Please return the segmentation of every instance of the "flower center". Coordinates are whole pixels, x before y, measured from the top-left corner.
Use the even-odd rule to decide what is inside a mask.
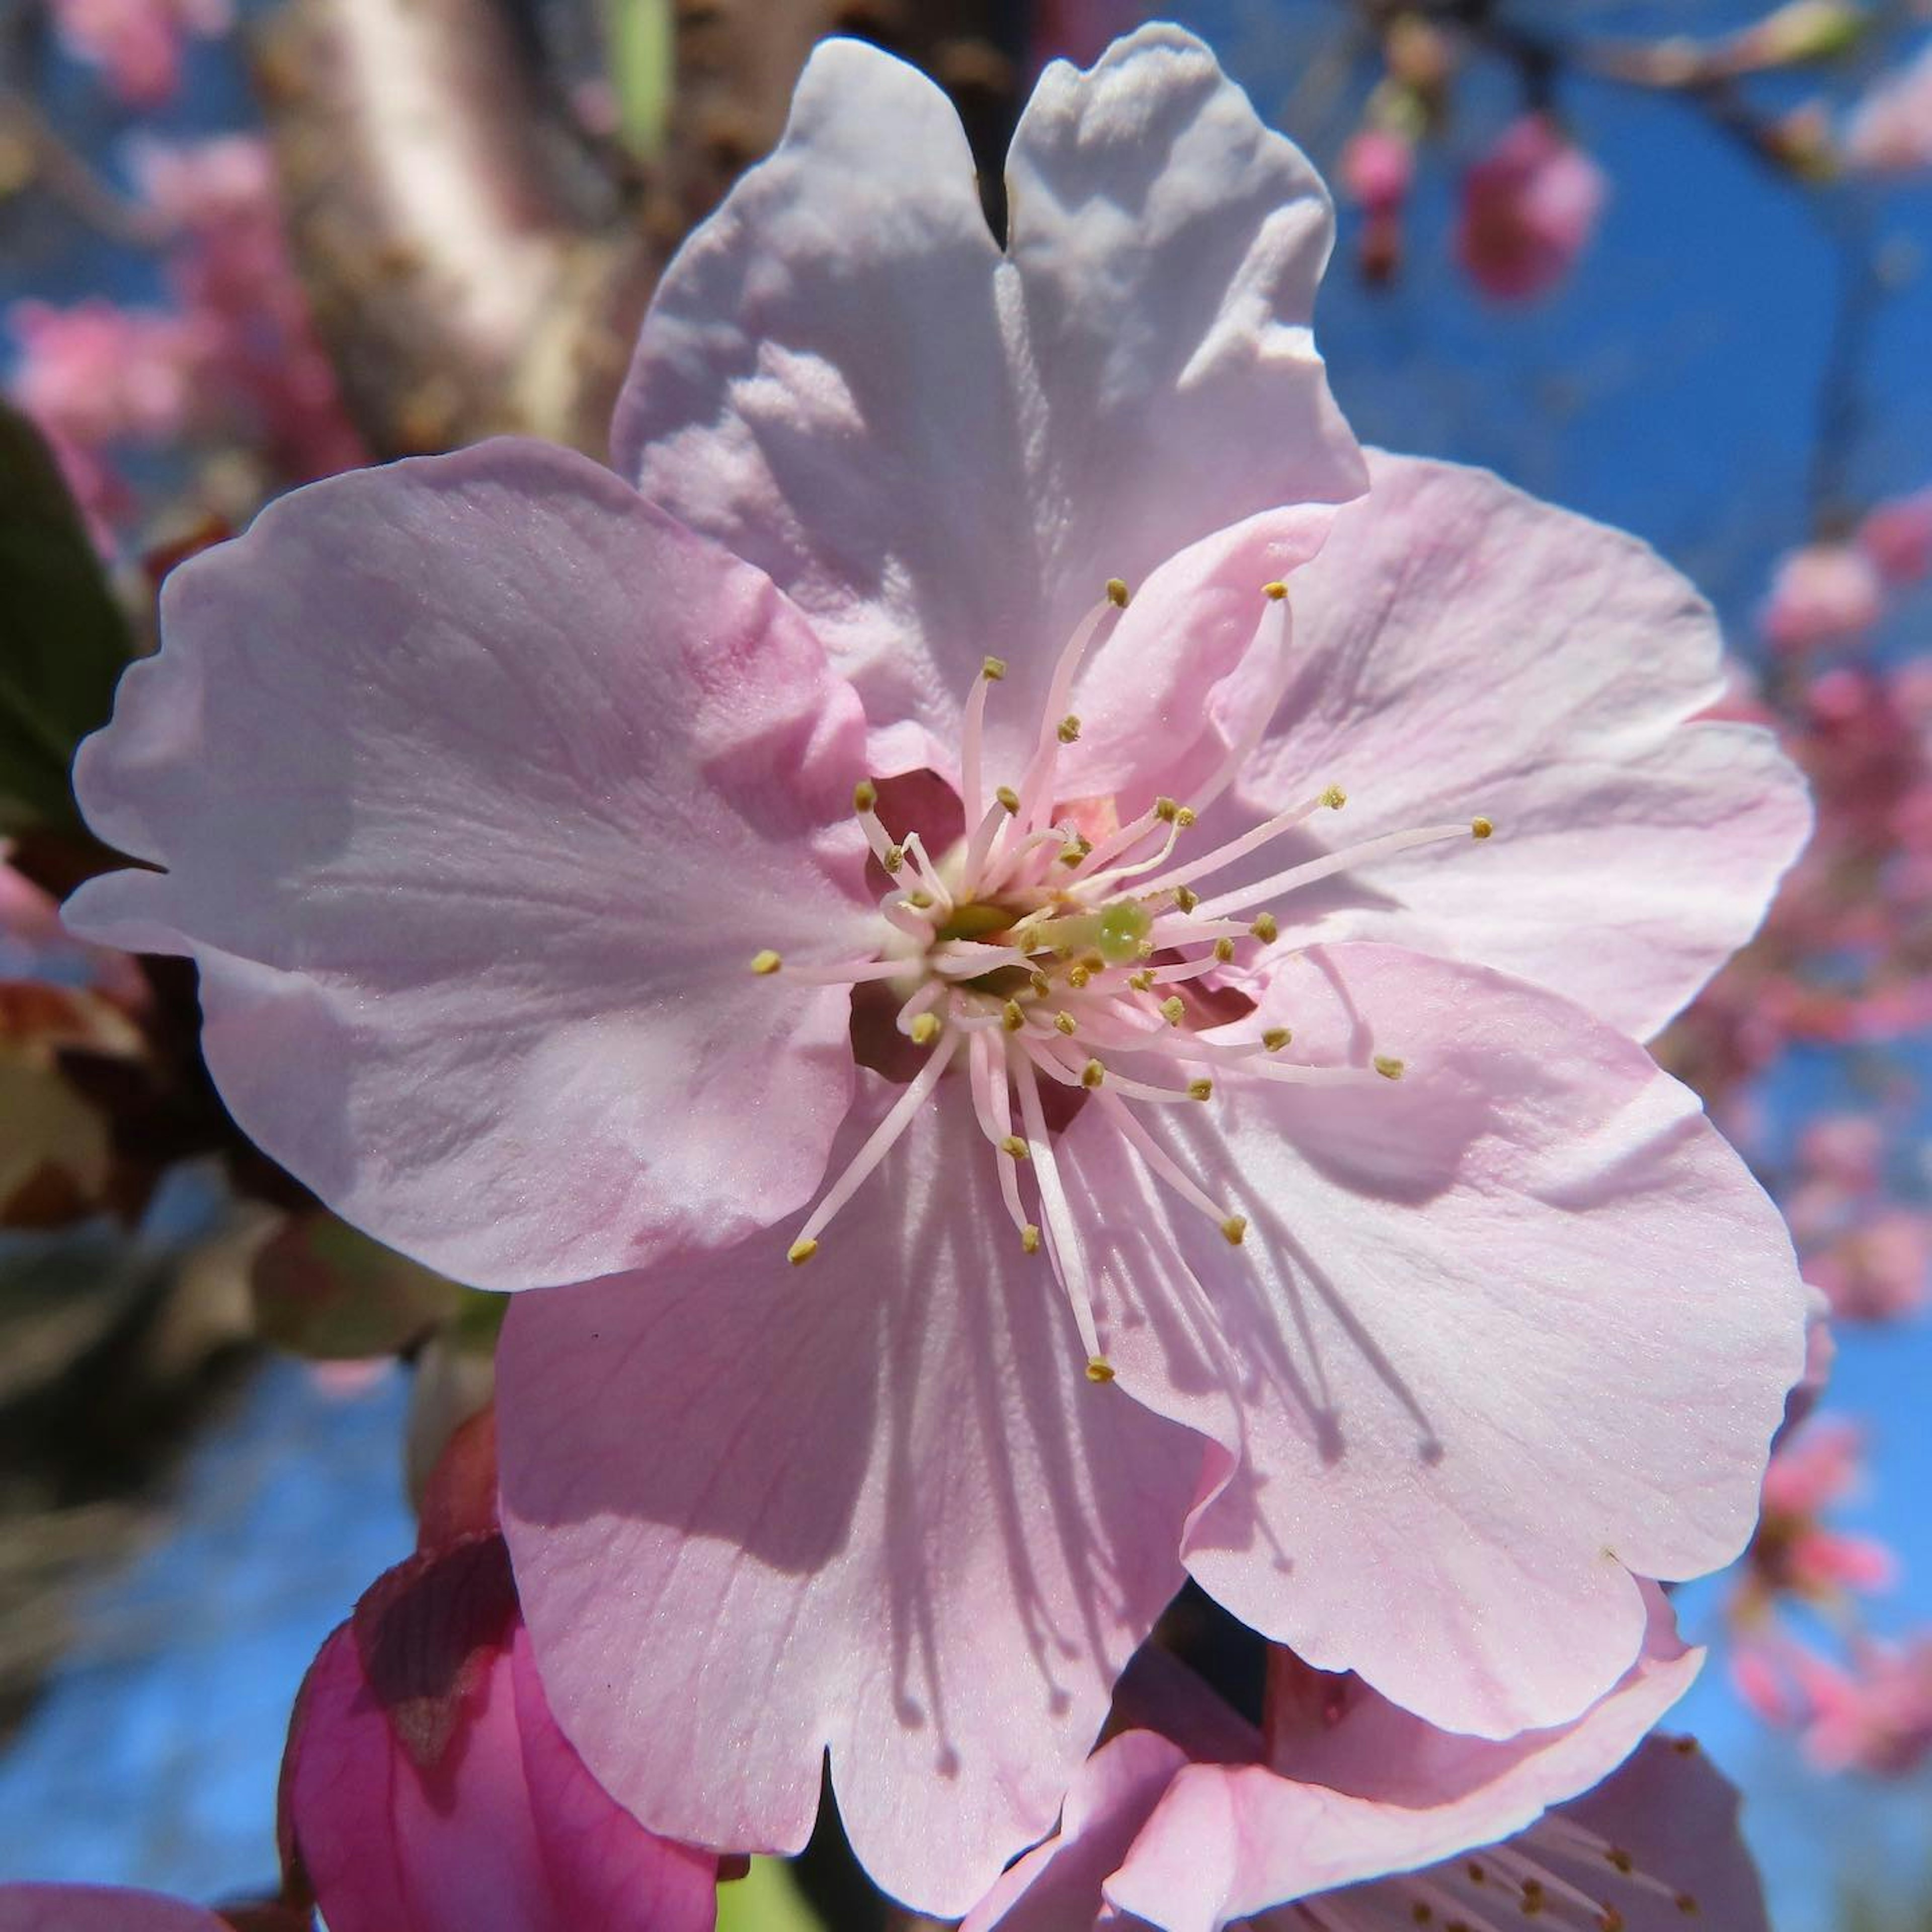
[[[1047,1098],[1057,1088],[1097,1106],[1159,1180],[1240,1246],[1248,1220],[1202,1187],[1160,1144],[1142,1110],[1208,1102],[1223,1078],[1338,1086],[1399,1079],[1403,1062],[1380,1054],[1367,1066],[1311,1064],[1282,1058],[1293,1036],[1282,1026],[1240,1043],[1204,1037],[1231,1016],[1221,1006],[1257,976],[1258,956],[1278,938],[1278,920],[1261,902],[1374,860],[1443,839],[1490,837],[1486,818],[1389,833],[1204,897],[1196,887],[1346,799],[1332,784],[1199,856],[1177,856],[1198,809],[1162,796],[1124,824],[1111,800],[1061,801],[1057,788],[1061,753],[1080,738],[1081,720],[1068,709],[1081,662],[1129,602],[1126,585],[1114,579],[1069,640],[1056,665],[1033,751],[1018,783],[984,790],[984,724],[989,692],[1006,674],[1003,660],[986,658],[964,706],[959,766],[965,832],[947,851],[933,854],[916,831],[896,838],[879,818],[879,788],[869,779],[855,788],[854,810],[890,886],[880,901],[880,941],[870,958],[819,965],[758,953],[752,970],[814,985],[884,982],[898,1033],[926,1056],[885,1118],[813,1209],[788,1251],[795,1264],[811,1259],[827,1226],[886,1155],[956,1062],[962,1060],[971,1108],[995,1160],[1003,1203],[1025,1252],[1043,1249],[1072,1309],[1096,1382],[1114,1376],[1100,1348],[1082,1252],[1048,1129]],[[1286,586],[1268,584],[1254,650],[1285,654],[1288,638]],[[1224,790],[1261,736],[1262,718],[1208,784],[1202,806]]]

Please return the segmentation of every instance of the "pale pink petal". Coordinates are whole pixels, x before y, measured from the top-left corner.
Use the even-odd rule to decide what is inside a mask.
[[[0,1932],[230,1932],[225,1922],[205,1910],[154,1893],[115,1887],[46,1883],[0,1884]]]
[[[1255,1014],[1214,1036],[1228,1043],[1284,1022],[1295,1036],[1280,1061],[1366,1067],[1372,1052],[1407,1061],[1402,1078],[1337,1088],[1230,1079],[1216,1094],[1218,1136],[1196,1114],[1161,1124],[1176,1157],[1250,1224],[1244,1246],[1231,1250],[1211,1222],[1141,1178],[1090,1108],[1064,1136],[1102,1280],[1102,1343],[1124,1389],[1224,1444],[1223,1478],[1197,1511],[1185,1548],[1190,1570],[1237,1616],[1322,1669],[1353,1669],[1394,1700],[1442,1726],[1492,1737],[1570,1720],[1612,1686],[1638,1652],[1646,1611],[1634,1576],[1701,1574],[1735,1556],[1750,1532],[1768,1440],[1802,1360],[1804,1297],[1778,1214],[1684,1090],[1634,1043],[1554,994],[1479,968],[1358,944],[1311,950],[1278,969]]]
[[[478,1589],[478,1562],[501,1563],[501,1546],[491,1538],[407,1565],[409,1585],[389,1614],[407,1618],[410,1628],[380,1636],[387,1660],[380,1684],[351,1624],[329,1638],[306,1681],[292,1730],[285,1790],[296,1846],[332,1932],[709,1932],[715,1920],[716,1858],[651,1837],[597,1786],[548,1715],[505,1571]],[[450,1707],[434,1717],[423,1714],[440,1696]]]
[[[911,68],[850,40],[821,44],[804,73],[784,140],[688,243],[659,285],[613,432],[617,466],[656,500],[766,570],[806,610],[877,716],[914,718],[951,741],[961,701],[985,654],[1006,658],[1020,692],[1014,746],[1031,732],[1059,649],[1114,576],[1136,586],[1190,542],[1279,506],[1347,499],[1360,488],[1360,458],[1328,395],[1306,325],[1332,227],[1328,197],[1299,152],[1265,128],[1200,44],[1174,28],[1150,28],[1116,45],[1090,75],[1051,68],[1016,134],[1010,165],[1012,246],[1004,254],[985,224],[964,135],[944,94]],[[1304,510],[1285,520],[1303,553],[1318,539],[1324,514]]]
[[[1360,1686],[1350,1685],[1347,1704],[1277,1738],[1270,1766],[1196,1766],[1183,1772],[1106,1887],[1113,1904],[1174,1932],[1202,1932],[1282,1900],[1434,1862],[1505,1838],[1533,1822],[1544,1810],[1594,1784],[1624,1760],[1688,1688],[1704,1657],[1682,1644],[1663,1593],[1647,1586],[1651,1618],[1643,1654],[1618,1685],[1574,1724],[1492,1742],[1438,1730]]]
[[[848,1091],[848,997],[836,989],[777,1004],[747,967],[760,948],[864,950],[874,924],[856,898],[864,848],[850,817],[850,785],[862,769],[862,718],[803,624],[762,577],[673,524],[596,465],[545,445],[503,442],[322,482],[278,501],[241,540],[190,561],[167,580],[161,652],[127,674],[112,724],[82,748],[77,794],[101,837],[166,871],[110,874],[70,902],[74,929],[130,950],[190,952],[200,962],[208,1063],[243,1130],[348,1220],[458,1279],[503,1288],[593,1275],[687,1243],[726,1242],[799,1204],[815,1185]]]
[[[1556,986],[1630,1030],[1646,1036],[1662,1024],[1752,932],[1810,826],[1803,785],[1768,733],[1748,724],[1688,722],[1722,691],[1721,640],[1712,614],[1688,584],[1637,541],[1522,495],[1485,472],[1376,453],[1370,496],[1341,513],[1322,554],[1292,580],[1298,676],[1242,788],[1258,813],[1340,783],[1349,803],[1321,826],[1324,845],[1484,814],[1496,828],[1481,850],[1425,846],[1282,902],[1283,924],[1318,914],[1322,938],[1374,938],[1480,962]],[[1252,863],[1270,873],[1283,863],[1277,846]]]
[[[1172,1781],[1188,1762],[1186,1754],[1166,1738],[1145,1730],[1132,1730],[1114,1738],[1088,1759],[1070,1790],[1058,1832],[1014,1864],[966,1918],[962,1932],[1085,1932],[1100,1918],[1105,1882],[1122,1864]]]
[[[1084,1352],[1043,1256],[1026,1256],[1004,1215],[964,1096],[923,1111],[891,1158],[833,1222],[808,1265],[789,1267],[782,1238],[608,1282],[520,1299],[505,1330],[499,1367],[505,1518],[534,1646],[558,1720],[598,1779],[652,1829],[712,1846],[795,1851],[811,1830],[826,1750],[845,1826],[859,1856],[888,1892],[944,1917],[968,1910],[1011,1856],[1046,1832],[1104,1715],[1112,1681],[1179,1584],[1178,1537],[1200,1471],[1199,1442],[1084,1376]]]

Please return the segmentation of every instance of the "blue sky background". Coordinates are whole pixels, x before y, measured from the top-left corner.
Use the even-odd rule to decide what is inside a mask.
[[[1365,440],[1490,464],[1528,488],[1646,536],[1715,596],[1742,644],[1771,558],[1807,531],[1805,492],[1838,266],[1804,202],[1677,106],[1585,82],[1564,90],[1563,107],[1615,181],[1598,244],[1558,298],[1528,310],[1492,308],[1468,290],[1445,260],[1451,170],[1512,109],[1507,86],[1468,86],[1449,149],[1426,164],[1412,220],[1409,269],[1393,292],[1364,292],[1350,273],[1346,236],[1321,319],[1340,398]],[[274,1770],[290,1699],[314,1650],[365,1582],[410,1544],[397,1464],[404,1388],[399,1372],[353,1400],[328,1396],[287,1364],[264,1374],[194,1461],[172,1534],[96,1592],[53,1690],[0,1767],[0,1875],[119,1879],[214,1898],[271,1874]],[[1744,1717],[1714,1670],[1684,1713],[1741,1782],[1781,1932],[1823,1932],[1844,1878],[1883,1888],[1932,1885],[1932,1782],[1890,1789],[1804,1775],[1793,1746]],[[1899,1547],[1904,1579],[1877,1619],[1890,1628],[1932,1621],[1931,1324],[1844,1336],[1831,1403],[1871,1421],[1875,1487],[1853,1517]],[[1865,202],[1900,280],[1874,330],[1851,476],[1866,496],[1932,482],[1932,188]],[[1330,164],[1365,83],[1312,65],[1338,14],[1330,0],[1220,0],[1178,10],[1215,41],[1263,110]],[[0,298],[32,291],[68,299],[103,285],[108,258],[44,230],[0,274]],[[1522,7],[1524,18],[1616,32],[1664,19],[1678,28],[1736,22],[1754,10],[1716,0],[1646,8],[1584,3]],[[204,49],[180,126],[237,125],[247,112],[233,69]],[[1782,1077],[1774,1103],[1786,1119],[1833,1090],[1832,1065],[1802,1058]],[[113,127],[90,84],[71,76],[65,104],[104,142]],[[1932,643],[1923,598],[1891,640],[1900,651]],[[1692,1633],[1712,1614],[1708,1589],[1684,1599]],[[107,284],[124,298],[142,292],[124,263]]]

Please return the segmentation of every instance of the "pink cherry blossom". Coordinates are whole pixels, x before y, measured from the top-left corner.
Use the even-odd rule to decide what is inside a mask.
[[[1364,222],[1358,250],[1363,272],[1372,280],[1385,279],[1398,268],[1401,258],[1402,215],[1414,182],[1414,146],[1408,138],[1390,129],[1369,125],[1352,136],[1340,157],[1339,175],[1345,194],[1363,209]]]
[[[1851,1496],[1861,1483],[1862,1432],[1845,1418],[1817,1418],[1780,1442],[1766,1472],[1761,1520],[1753,1540],[1745,1587],[1747,1600],[1758,1604],[1785,1592],[1814,1600],[1831,1602],[1849,1592],[1866,1592],[1887,1588],[1895,1578],[1897,1559],[1888,1547],[1875,1539],[1842,1532],[1823,1520],[1826,1511]]]
[[[1529,113],[1514,122],[1465,174],[1454,245],[1457,261],[1484,294],[1501,302],[1528,301],[1546,293],[1564,280],[1591,242],[1607,193],[1607,180],[1598,165],[1544,113]]]
[[[813,56],[784,140],[685,248],[647,319],[613,440],[627,482],[568,454],[515,441],[316,485],[169,578],[159,655],[134,668],[76,782],[97,831],[157,867],[92,881],[70,905],[80,930],[200,962],[208,1065],[239,1122],[340,1214],[461,1279],[520,1289],[501,1349],[507,1530],[550,1706],[592,1774],[652,1830],[692,1843],[792,1850],[810,1831],[826,1756],[853,1844],[888,1890],[957,1913],[1052,1820],[1124,1662],[1189,1570],[1254,1627],[1454,1729],[1498,1738],[1574,1719],[1628,1668],[1646,1624],[1640,1576],[1698,1574],[1742,1548],[1801,1342],[1804,1303],[1781,1225],[1736,1159],[1640,1046],[1751,928],[1807,826],[1802,792],[1765,733],[1694,719],[1720,688],[1716,627],[1690,587],[1640,545],[1468,471],[1389,457],[1364,466],[1329,398],[1306,325],[1331,228],[1320,184],[1187,35],[1157,27],[1116,46],[1090,75],[1050,68],[1015,135],[1009,244],[986,231],[964,136],[943,95],[910,69],[848,41]]]
[[[1932,41],[1927,42],[1908,65],[1880,79],[1853,111],[1845,130],[1843,148],[1846,164],[1860,171],[1882,175],[1910,173],[1932,167]]]
[[[0,1932],[232,1932],[229,1922],[207,1910],[152,1892],[116,1887],[46,1883],[0,1884]]]
[[[1924,1306],[1932,1289],[1932,1214],[1918,1207],[1900,1204],[1882,1207],[1807,1256],[1808,1276],[1828,1295],[1838,1317],[1851,1321],[1883,1322],[1910,1315]]]
[[[163,312],[126,308],[96,297],[64,310],[36,300],[17,302],[8,310],[8,325],[21,351],[10,386],[16,401],[52,435],[91,450],[117,440],[156,444],[178,436],[191,406],[191,334],[179,318]]]
[[[1876,566],[1866,552],[1848,543],[1819,542],[1791,552],[1780,561],[1757,622],[1766,641],[1779,651],[1796,653],[1854,640],[1876,624],[1885,608],[1885,586]]]
[[[1876,504],[1866,514],[1858,528],[1856,541],[1887,585],[1899,588],[1914,585],[1932,574],[1932,485],[1910,494]]]
[[[1621,1686],[1570,1726],[1491,1744],[1434,1732],[1345,1678],[1322,1678],[1280,1652],[1271,1660],[1266,1744],[1255,1733],[1244,1750],[1228,1722],[1194,1708],[1213,1701],[1200,1687],[1170,1686],[1160,1712],[1175,1735],[1130,1729],[1102,1748],[1074,1781],[1056,1834],[1016,1864],[968,1917],[962,1932],[1075,1932],[1124,1919],[1173,1932],[1216,1932],[1227,1924],[1343,1932],[1396,1924],[1489,1923],[1522,1911],[1577,1932],[1594,1932],[1618,1913],[1634,1928],[1651,1924],[1659,1894],[1674,1919],[1688,1891],[1728,1927],[1763,1924],[1756,1889],[1735,1834],[1735,1798],[1684,1741],[1639,1742],[1688,1684],[1702,1657],[1677,1643],[1659,1598],[1646,1653]]]
[[[182,44],[188,37],[214,38],[226,32],[233,22],[230,0],[52,0],[52,16],[62,40],[75,56],[102,68],[113,92],[129,106],[152,108],[172,100],[179,86]]]

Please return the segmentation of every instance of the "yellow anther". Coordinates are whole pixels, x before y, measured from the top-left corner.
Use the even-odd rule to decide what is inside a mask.
[[[1191,914],[1199,903],[1199,896],[1187,886],[1183,886],[1174,889],[1175,903],[1179,910],[1184,914]]]
[[[1148,939],[1142,939],[1137,943],[1135,950],[1135,956],[1144,961],[1151,958],[1156,950],[1153,942]]]
[[[1094,969],[1082,961],[1072,964],[1068,970],[1067,976],[1069,984],[1076,989],[1084,988],[1090,982]]]
[[[1130,588],[1124,580],[1115,578],[1108,580],[1106,587],[1107,598],[1118,608],[1126,608],[1130,601]]]
[[[1281,601],[1288,596],[1288,587],[1285,582],[1275,580],[1262,586],[1264,596],[1274,601]]]
[[[1180,830],[1186,830],[1197,822],[1198,813],[1191,806],[1182,806],[1177,809],[1174,822]]]
[[[1634,1870],[1634,1861],[1629,1852],[1618,1846],[1611,1846],[1606,1848],[1604,1855],[1607,1862],[1616,1870],[1626,1876]]]
[[[922,888],[914,888],[905,895],[905,902],[915,910],[923,910],[930,909],[934,904],[933,896]]]
[[[1336,784],[1330,784],[1321,795],[1319,802],[1330,809],[1340,810],[1347,803],[1347,794],[1342,788]]]
[[[1018,794],[1011,787],[1003,785],[996,789],[994,795],[998,802],[1010,814],[1016,815],[1019,809],[1020,802]]]
[[[1052,982],[1048,976],[1043,970],[1034,968],[1029,971],[1029,982],[1032,989],[1036,994],[1044,997],[1052,991]]]
[[[788,1250],[788,1258],[793,1265],[801,1265],[808,1262],[818,1252],[820,1245],[817,1239],[802,1238],[794,1242]]]
[[[1494,827],[1492,821],[1486,817],[1478,816],[1472,820],[1472,832],[1474,838],[1478,840],[1486,840],[1492,836]]]
[[[1234,943],[1231,938],[1223,936],[1216,940],[1214,948],[1214,954],[1216,959],[1223,964],[1232,962],[1234,956]]]
[[[1159,1011],[1171,1025],[1179,1025],[1185,1016],[1186,1010],[1184,1004],[1179,996],[1174,994],[1161,1001]]]
[[[1070,867],[1080,865],[1093,850],[1093,844],[1082,836],[1077,835],[1058,855],[1059,862]]]
[[[754,975],[769,976],[778,972],[782,964],[782,956],[774,950],[766,949],[756,952],[750,963],[750,969]]]
[[[1096,1059],[1090,1058],[1082,1070],[1081,1079],[1083,1087],[1090,1090],[1098,1089],[1104,1082],[1106,1070],[1102,1063]]]
[[[1695,1896],[1688,1892],[1680,1892],[1676,1895],[1675,1902],[1677,1910],[1684,1916],[1696,1916],[1700,1909]]]
[[[1026,1141],[1018,1135],[1009,1134],[1004,1137],[1000,1144],[1001,1151],[1016,1161],[1030,1158],[1030,1149]]]
[[[1008,668],[1006,661],[997,656],[988,656],[982,659],[982,675],[988,681],[999,681],[1005,677]]]
[[[1128,985],[1133,990],[1143,992],[1150,991],[1154,983],[1151,970],[1142,970],[1129,976]]]
[[[1023,1252],[1029,1255],[1034,1254],[1039,1251],[1041,1243],[1040,1229],[1036,1224],[1027,1223],[1021,1229],[1021,1241]]]
[[[1239,1215],[1231,1215],[1220,1223],[1220,1231],[1230,1245],[1240,1246],[1243,1244],[1248,1224],[1245,1218]]]
[[[1378,1054],[1373,1057],[1372,1063],[1375,1070],[1383,1077],[1392,1081],[1401,1079],[1406,1070],[1406,1064],[1402,1059],[1390,1056]]]
[[[1205,1102],[1211,1097],[1213,1091],[1213,1082],[1207,1078],[1198,1078],[1190,1082],[1186,1090],[1190,1097],[1197,1101]]]
[[[1089,1381],[1100,1385],[1111,1383],[1115,1379],[1115,1370],[1103,1358],[1096,1356],[1090,1359],[1086,1366],[1086,1374]]]
[[[853,805],[855,813],[865,814],[874,812],[878,802],[877,786],[868,778],[860,780],[855,786],[853,794]]]
[[[1077,1030],[1077,1022],[1071,1012],[1063,1010],[1056,1013],[1054,1022],[1055,1029],[1065,1036],[1072,1036]]]
[[[889,845],[883,856],[881,862],[887,874],[896,874],[902,868],[904,860],[904,850],[902,846],[896,844]]]
[[[1016,1001],[1010,999],[1004,1004],[1001,1012],[1002,1024],[1005,1030],[1012,1033],[1022,1030],[1025,1022],[1025,1014]]]
[[[1270,1053],[1277,1052],[1291,1042],[1292,1037],[1292,1030],[1286,1027],[1275,1027],[1264,1030],[1261,1037],[1264,1050]]]
[[[928,1012],[916,1015],[909,1026],[909,1035],[914,1044],[922,1046],[928,1045],[938,1036],[941,1030],[942,1022],[937,1014]]]
[[[1275,917],[1271,913],[1264,912],[1257,916],[1249,928],[1252,936],[1264,944],[1272,944],[1278,936],[1278,925]]]
[[[1156,798],[1154,808],[1154,816],[1163,823],[1173,824],[1176,820],[1180,808],[1177,801],[1169,797],[1162,796]]]
[[[1081,724],[1078,716],[1069,712],[1060,722],[1057,728],[1057,734],[1060,743],[1070,745],[1077,741],[1080,735]]]

